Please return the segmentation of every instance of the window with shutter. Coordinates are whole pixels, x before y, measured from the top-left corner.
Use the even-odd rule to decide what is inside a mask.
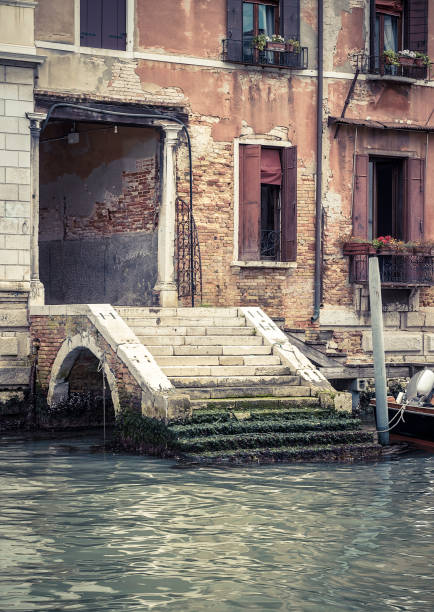
[[[296,186],[297,168],[297,147],[280,148],[256,145],[240,145],[239,251],[239,259],[246,261],[294,261],[296,257],[297,227],[297,190]]]
[[[353,236],[364,239],[371,239],[381,236],[389,235],[399,240],[410,241],[423,241],[424,223],[424,176],[425,160],[413,158],[405,160],[401,158],[362,155],[356,155],[353,197]]]
[[[84,46],[120,50],[126,50],[126,0],[80,0],[80,45]]]
[[[227,36],[225,54],[226,59],[237,62],[254,63],[281,64],[284,59],[283,57],[274,57],[273,52],[265,57],[260,57],[253,43],[253,39],[260,34],[270,37],[274,34],[280,34],[286,40],[291,39],[300,40],[300,0],[227,0]]]

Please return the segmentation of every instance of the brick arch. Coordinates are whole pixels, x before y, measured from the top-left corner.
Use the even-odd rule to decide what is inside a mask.
[[[103,350],[99,347],[92,335],[77,334],[71,338],[67,338],[62,344],[57,354],[52,367],[49,385],[47,400],[49,406],[67,397],[68,391],[66,385],[66,381],[76,360],[82,349],[86,349],[92,353],[98,360],[102,362],[104,358]],[[120,412],[119,394],[115,377],[105,360],[103,367],[107,382],[109,386],[115,413],[116,414]]]

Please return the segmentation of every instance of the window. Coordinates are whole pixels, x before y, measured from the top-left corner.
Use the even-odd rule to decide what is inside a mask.
[[[396,52],[403,48],[402,31],[403,4],[401,0],[385,0],[376,2],[375,39],[375,53],[376,57],[381,57],[386,50],[391,50]]]
[[[255,51],[252,46],[252,39],[257,35],[262,33],[267,35],[280,34],[286,39],[300,39],[300,0],[245,0],[227,0],[227,45],[225,53],[226,59],[237,62],[258,63],[258,58],[255,58]]]
[[[240,145],[239,250],[239,259],[243,261],[294,261],[296,257],[297,196],[296,191],[297,151],[296,147],[280,148],[257,145]]]
[[[80,0],[80,46],[109,49],[126,50],[126,0]]]
[[[374,56],[377,70],[379,64],[383,57],[384,51],[388,50],[397,51],[405,49],[427,53],[428,0],[376,0],[375,5],[374,31],[371,41],[371,56]],[[397,67],[388,67],[388,71],[396,71]]]
[[[243,2],[243,16],[242,20],[243,30],[242,40],[243,46],[243,60],[249,62],[253,61],[255,53],[258,54],[258,51],[254,49],[253,40],[257,35],[264,34],[270,37],[274,34],[279,34],[279,2],[263,2]]]
[[[357,155],[355,162],[355,178],[353,200],[353,235],[360,238],[371,239],[380,235],[389,235],[405,241],[423,241],[424,223],[424,160],[413,158],[394,158],[370,157],[366,155]]]

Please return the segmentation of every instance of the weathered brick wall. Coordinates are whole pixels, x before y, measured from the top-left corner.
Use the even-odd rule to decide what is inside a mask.
[[[205,140],[203,133],[207,123],[206,118],[195,117],[190,126],[190,132],[200,134],[199,144],[192,138],[193,160],[193,176],[194,216],[198,229],[202,260],[203,282],[203,303],[213,305],[260,306],[272,317],[284,317],[287,327],[301,327],[309,325],[312,312],[313,290],[315,197],[315,179],[313,174],[300,165],[298,175],[298,249],[296,269],[246,268],[230,266],[234,259],[234,144],[230,142],[218,142],[210,136]],[[188,185],[185,179],[187,167],[184,148],[178,148],[178,194],[188,201]]]
[[[52,367],[58,352],[63,343],[68,337],[72,338],[75,334],[81,334],[91,336],[105,355],[106,361],[117,382],[120,405],[123,409],[141,411],[141,389],[125,365],[117,356],[111,347],[98,332],[86,316],[51,316],[32,316],[30,329],[33,341],[39,341],[40,345],[38,357],[38,366],[37,379],[42,389],[47,392],[49,386]]]

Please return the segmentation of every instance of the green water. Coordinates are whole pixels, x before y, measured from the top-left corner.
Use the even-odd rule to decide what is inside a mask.
[[[283,465],[262,467],[179,469],[170,461],[92,453],[87,442],[0,442],[0,611],[64,611],[109,612],[155,610],[160,611],[319,610],[434,610],[434,455],[415,454],[380,463],[349,465]]]

